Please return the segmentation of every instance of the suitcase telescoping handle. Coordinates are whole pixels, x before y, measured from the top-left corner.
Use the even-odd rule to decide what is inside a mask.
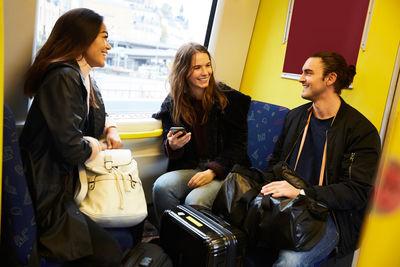
[[[188,205],[179,205],[178,208],[194,217],[201,222],[206,225],[213,229],[222,236],[227,237],[225,244],[226,244],[227,250],[226,267],[232,267],[236,266],[236,257],[237,253],[238,241],[236,238],[235,234],[230,231],[223,226],[230,225],[226,221],[213,214],[209,211],[201,208],[198,210]],[[205,216],[201,216],[202,213]]]

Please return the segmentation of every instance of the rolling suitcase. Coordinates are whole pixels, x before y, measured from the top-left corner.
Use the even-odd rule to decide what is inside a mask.
[[[245,250],[246,240],[245,233],[221,219],[221,218],[204,209],[196,209],[190,206],[184,205],[178,205],[176,211],[166,210],[162,217],[160,233],[161,244],[164,249],[171,258],[175,267],[197,267],[203,267],[220,266],[235,267],[242,266]]]

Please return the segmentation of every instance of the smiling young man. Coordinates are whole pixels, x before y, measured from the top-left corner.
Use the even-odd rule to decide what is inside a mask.
[[[355,72],[355,66],[349,66],[341,55],[331,52],[321,52],[313,55],[306,60],[299,80],[303,88],[301,96],[311,102],[296,108],[288,113],[267,172],[272,177],[272,166],[279,161],[285,160],[300,176],[311,184],[309,188],[302,190],[295,188],[285,181],[274,181],[264,186],[260,192],[266,195],[271,193],[273,197],[284,197],[293,198],[300,194],[305,195],[327,205],[330,210],[330,214],[325,235],[311,250],[301,252],[282,250],[273,266],[311,266],[332,254],[335,261],[342,260],[340,266],[351,265],[352,255],[356,247],[366,207],[375,177],[376,168],[380,153],[380,140],[376,128],[359,112],[348,104],[339,96],[343,88],[347,88],[352,83]],[[302,139],[305,141],[301,147]]]

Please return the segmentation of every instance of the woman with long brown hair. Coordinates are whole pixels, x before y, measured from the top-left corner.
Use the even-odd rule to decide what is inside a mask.
[[[53,261],[68,262],[73,266],[119,266],[122,256],[121,248],[109,233],[87,216],[80,212],[73,199],[78,177],[77,166],[94,157],[103,149],[121,148],[122,144],[115,125],[107,117],[99,89],[90,75],[92,67],[104,67],[107,54],[111,47],[107,40],[108,34],[107,29],[103,22],[103,17],[89,9],[81,8],[68,11],[58,19],[47,41],[39,51],[28,71],[25,86],[25,94],[34,98],[25,123],[20,139],[23,163],[35,209],[38,235],[38,246],[41,257],[47,258]],[[99,141],[100,136],[105,136],[106,144]]]
[[[187,43],[180,47],[176,53],[169,77],[171,91],[162,104],[159,112],[153,115],[154,118],[162,120],[164,141],[163,146],[165,152],[169,159],[168,172],[158,178],[153,187],[153,203],[158,221],[165,209],[174,209],[179,203],[185,203],[191,205],[198,205],[210,208],[223,181],[229,171],[236,162],[249,167],[250,162],[247,152],[247,114],[251,98],[221,83],[217,83],[214,77],[210,54],[204,46],[196,43]],[[183,126],[186,131],[179,131],[174,134],[169,128],[174,126]]]

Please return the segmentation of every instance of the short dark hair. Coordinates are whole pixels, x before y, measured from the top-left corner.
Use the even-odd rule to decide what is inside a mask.
[[[356,69],[354,65],[347,65],[345,58],[341,55],[337,53],[333,52],[319,52],[312,55],[311,58],[321,58],[324,65],[324,69],[323,76],[325,77],[330,73],[334,72],[338,76],[334,84],[335,91],[339,96],[343,88],[348,88],[353,81],[353,79],[356,73]]]

